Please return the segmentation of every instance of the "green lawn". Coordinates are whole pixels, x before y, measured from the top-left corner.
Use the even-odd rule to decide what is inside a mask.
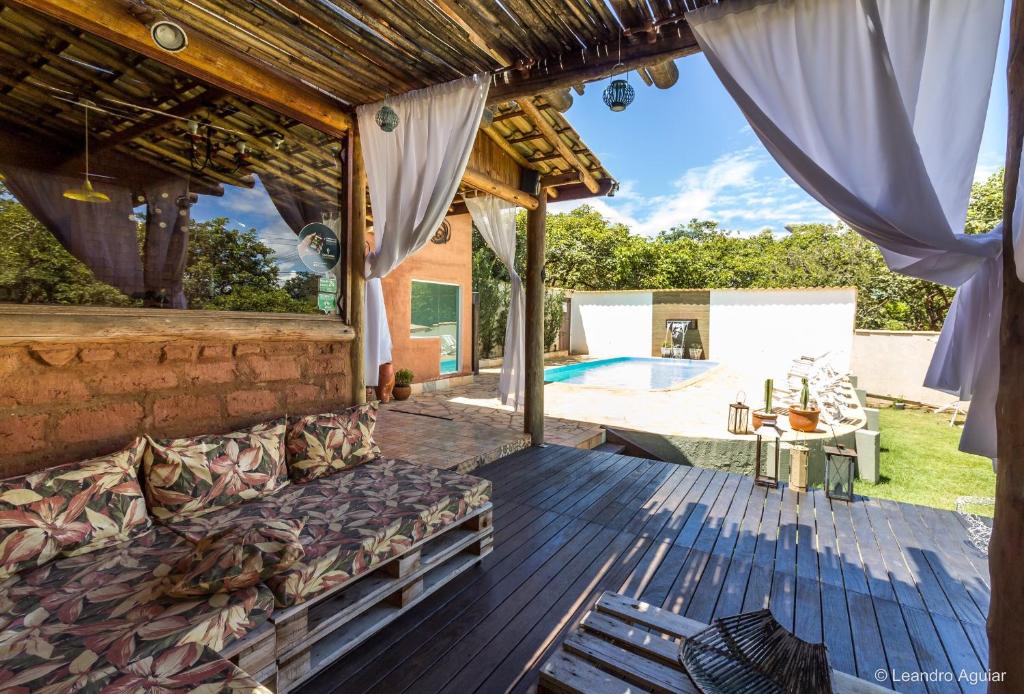
[[[962,426],[948,427],[949,415],[940,415],[920,410],[881,409],[881,459],[880,482],[876,485],[858,481],[855,491],[866,496],[877,497],[953,510],[956,496],[994,496],[995,476],[989,459],[960,452],[957,448]],[[972,509],[978,512],[991,513],[990,509]]]

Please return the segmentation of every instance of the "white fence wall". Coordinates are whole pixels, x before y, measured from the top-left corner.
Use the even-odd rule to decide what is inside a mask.
[[[739,369],[779,375],[784,374],[793,359],[803,355],[818,356],[828,353],[835,369],[842,371],[849,370],[856,309],[856,290],[852,288],[822,289],[712,290],[710,302],[710,333],[709,358]]]
[[[594,292],[576,291],[572,293],[571,307],[570,352],[577,354],[588,354],[596,356],[625,356],[650,357],[653,314],[653,300],[651,291]]]
[[[939,332],[883,331],[857,330],[854,336],[852,366],[852,372],[858,376],[858,385],[869,393],[937,406],[948,404],[955,397],[941,391],[925,388],[922,384],[936,346]]]

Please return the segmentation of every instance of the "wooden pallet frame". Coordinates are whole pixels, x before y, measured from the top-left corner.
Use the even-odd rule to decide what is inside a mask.
[[[276,692],[277,681],[276,640],[276,631],[273,623],[267,622],[247,633],[243,638],[235,640],[218,653],[254,678],[257,682]]]
[[[451,580],[478,563],[493,550],[492,505],[488,502],[456,523],[412,545],[406,552],[379,565],[367,573],[301,604],[275,611],[270,618],[275,632],[275,691],[284,693],[295,689]]]

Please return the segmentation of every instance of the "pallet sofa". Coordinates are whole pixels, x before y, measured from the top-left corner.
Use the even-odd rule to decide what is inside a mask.
[[[228,691],[291,691],[486,555],[492,548],[490,485],[486,480],[381,457],[372,437],[376,408],[374,403],[340,413],[279,420],[229,434],[163,441],[142,438],[116,454],[0,481],[0,691],[142,691],[150,689]]]

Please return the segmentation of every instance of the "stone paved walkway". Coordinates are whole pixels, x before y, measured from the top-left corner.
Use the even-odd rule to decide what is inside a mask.
[[[375,434],[385,456],[403,458],[425,465],[467,472],[527,446],[530,438],[523,432],[523,413],[502,405],[497,398],[498,374],[497,369],[481,371],[473,383],[438,392],[418,394],[405,401],[382,405]],[[591,449],[604,441],[604,431],[596,424],[551,417],[545,417],[545,438],[547,443]]]

